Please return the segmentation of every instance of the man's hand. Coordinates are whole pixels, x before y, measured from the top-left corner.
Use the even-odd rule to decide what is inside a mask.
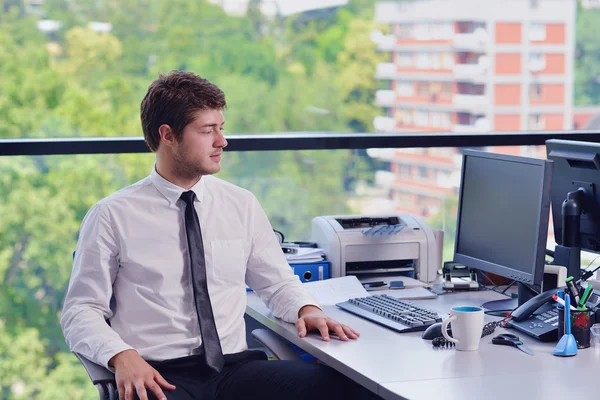
[[[146,388],[152,391],[159,400],[166,400],[167,398],[161,389],[174,390],[175,386],[170,384],[134,350],[126,350],[112,357],[109,362],[109,365],[115,368],[115,376],[120,400],[133,400],[135,390],[140,400],[148,400]]]
[[[300,337],[306,337],[306,332],[316,329],[320,331],[322,338],[326,341],[330,340],[329,332],[332,331],[343,341],[347,341],[349,339],[347,338],[356,339],[361,335],[358,332],[326,316],[324,312],[316,306],[308,305],[301,308],[299,312],[298,311],[299,318],[296,323],[296,326]]]

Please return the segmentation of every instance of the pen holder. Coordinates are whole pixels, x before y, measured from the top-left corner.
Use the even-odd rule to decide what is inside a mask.
[[[580,349],[589,348],[591,345],[591,334],[590,329],[591,325],[590,318],[590,311],[577,311],[571,310],[570,314],[571,322],[571,334],[575,337],[577,344],[577,348]],[[558,319],[558,340],[563,336],[565,331],[564,320],[564,308],[559,306]]]

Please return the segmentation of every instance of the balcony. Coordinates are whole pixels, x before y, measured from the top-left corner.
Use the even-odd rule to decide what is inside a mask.
[[[396,76],[397,66],[393,63],[379,63],[376,67],[376,73],[375,75],[377,79],[381,79],[385,80],[394,79]]]
[[[458,33],[454,35],[453,41],[453,45],[455,49],[464,51],[481,52],[485,52],[488,38],[487,31],[478,27],[474,32],[470,33]]]
[[[453,98],[453,105],[456,111],[460,111],[469,112],[475,114],[481,114],[486,112],[486,109],[489,103],[487,98],[484,94],[479,95],[469,94],[456,94]]]
[[[392,90],[377,90],[375,94],[376,96],[375,103],[377,106],[384,107],[391,107],[395,105],[396,101],[396,95],[394,91]]]
[[[477,63],[479,64],[455,64],[453,71],[454,78],[458,81],[462,81],[476,83],[485,83],[488,69],[483,64]]]

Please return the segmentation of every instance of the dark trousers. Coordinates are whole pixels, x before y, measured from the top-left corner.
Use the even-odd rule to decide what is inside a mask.
[[[216,373],[205,366],[202,355],[197,355],[159,362],[149,362],[166,380],[177,387],[174,391],[163,390],[168,400],[293,400],[372,399],[380,399],[379,397],[328,366],[302,361],[281,361],[267,360],[266,354],[258,350],[225,355],[225,365],[221,373]],[[156,399],[152,393],[148,391],[149,399]]]

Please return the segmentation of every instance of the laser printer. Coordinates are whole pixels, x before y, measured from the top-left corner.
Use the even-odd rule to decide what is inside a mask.
[[[437,244],[435,232],[419,217],[411,214],[394,214],[392,215],[354,215],[318,216],[312,220],[312,241],[317,243],[318,247],[323,249],[327,259],[331,262],[331,277],[354,275],[360,280],[364,278],[399,276],[403,275],[412,276],[424,282],[434,281],[441,266],[441,243]]]

